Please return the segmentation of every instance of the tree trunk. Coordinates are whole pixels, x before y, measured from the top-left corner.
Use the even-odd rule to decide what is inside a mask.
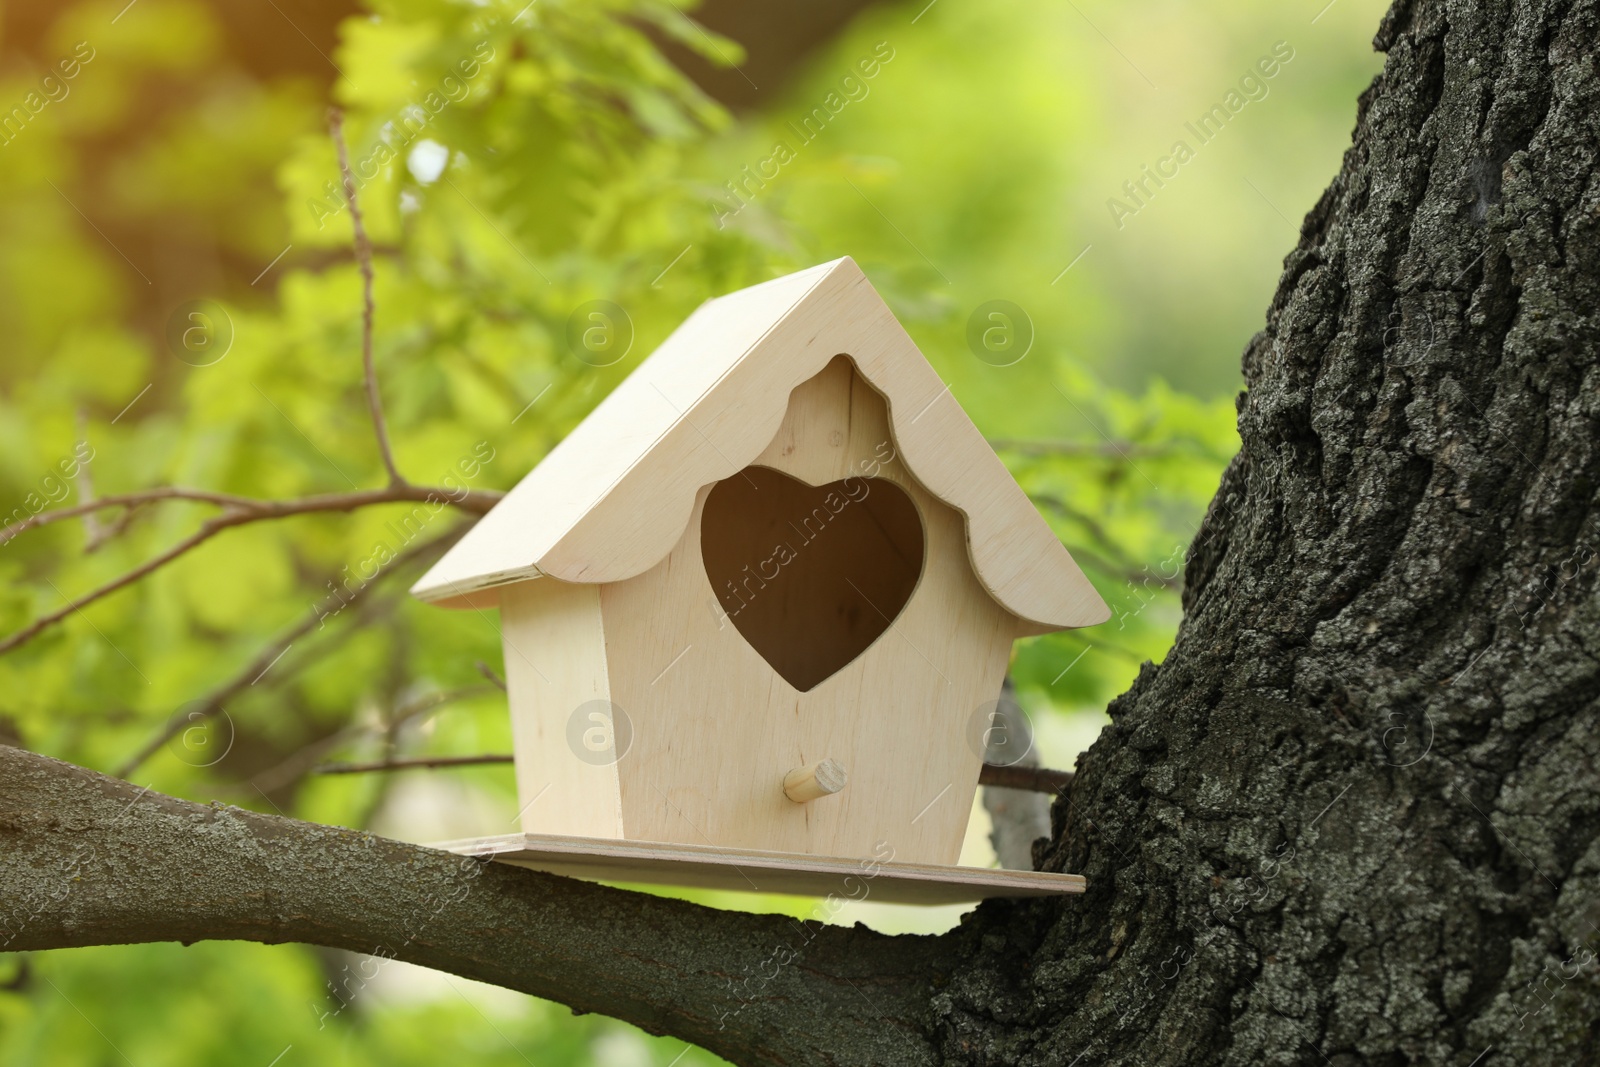
[[[1600,463],[1600,76],[1597,2],[1398,2],[1374,42],[1389,54],[1384,73],[1362,97],[1355,139],[1337,179],[1305,221],[1261,333],[1247,347],[1239,423],[1243,442],[1190,552],[1182,625],[1174,649],[1110,707],[1113,721],[1082,761],[1043,866],[1086,874],[1090,893],[1069,905],[986,905],[974,925],[974,950],[936,1001],[939,1044],[947,1062],[1027,1064],[1564,1064],[1600,1062],[1600,600],[1597,595]]]
[[[1143,670],[1055,809],[1043,867],[1085,873],[1090,891],[1069,901],[989,902],[947,936],[920,939],[733,914],[491,866],[472,879],[445,854],[269,816],[186,804],[15,750],[0,749],[0,880],[9,949],[209,937],[307,941],[412,960],[675,1033],[741,1063],[1158,1064],[1600,1064],[1600,616],[1597,497],[1600,480],[1600,70],[1600,0],[1479,4],[1399,0],[1377,35],[1387,69],[1362,99],[1354,143],[1335,182],[1306,220],[1261,334],[1248,345],[1239,420],[1243,444],[1189,553],[1184,622],[1166,662]]]

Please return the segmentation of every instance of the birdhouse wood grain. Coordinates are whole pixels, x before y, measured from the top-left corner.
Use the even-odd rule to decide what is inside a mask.
[[[446,607],[500,608],[523,830],[529,834],[753,850],[836,858],[891,855],[899,863],[949,865],[957,860],[982,761],[983,707],[994,707],[1015,638],[1105,621],[1107,607],[853,261],[846,258],[706,302],[415,585],[415,595]]]

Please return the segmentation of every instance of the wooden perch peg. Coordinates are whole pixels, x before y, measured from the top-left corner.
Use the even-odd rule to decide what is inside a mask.
[[[793,769],[786,774],[783,780],[784,793],[792,802],[803,803],[837,793],[845,787],[848,781],[848,775],[844,765],[831,758],[826,758],[818,762]]]

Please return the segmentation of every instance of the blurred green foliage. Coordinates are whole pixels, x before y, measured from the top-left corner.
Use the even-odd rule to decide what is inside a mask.
[[[1184,549],[1231,453],[1238,353],[1259,319],[1295,225],[1338,165],[1359,90],[1378,66],[1364,43],[1380,9],[1373,1],[1192,11],[1177,4],[917,3],[873,6],[757,113],[734,119],[664,61],[654,42],[666,37],[735,64],[739,45],[704,34],[675,3],[652,0],[373,0],[328,55],[332,100],[308,77],[255,78],[229,49],[215,10],[189,0],[113,0],[60,6],[31,59],[0,74],[0,108],[20,107],[0,136],[0,501],[10,521],[100,495],[174,484],[275,499],[384,484],[360,385],[360,280],[324,109],[339,104],[376,254],[377,365],[399,466],[413,482],[507,489],[704,298],[844,254],[855,256],[1114,607],[1108,625],[1022,643],[1012,672],[1047,741],[1051,722],[1094,715],[1172,640]],[[21,1064],[370,1063],[709,1063],[699,1050],[465,982],[432,980],[400,964],[334,1018],[327,986],[354,958],[297,947],[208,944],[65,952],[1,961],[0,1062]],[[158,789],[425,840],[506,829],[516,805],[505,768],[395,776],[307,776],[319,760],[509,750],[503,703],[474,666],[501,656],[493,618],[417,606],[404,595],[420,566],[395,564],[227,700],[223,715],[165,745],[132,776]],[[0,658],[0,737],[102,770],[116,768],[182,710],[243,672],[367,560],[421,546],[471,518],[446,510],[404,535],[397,506],[260,523],[232,530]],[[10,633],[182,540],[216,509],[187,501],[29,529],[0,548],[0,632]],[[1109,205],[1282,40],[1295,54],[1217,137],[1119,223]],[[636,332],[627,358],[602,369],[575,358],[565,338],[572,310],[593,298],[620,304]],[[1015,363],[968,345],[973,312],[992,299],[1017,304],[1027,354]],[[806,915],[807,902],[769,900],[761,906]]]

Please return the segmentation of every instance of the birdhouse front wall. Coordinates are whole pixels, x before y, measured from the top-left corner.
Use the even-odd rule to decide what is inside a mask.
[[[770,444],[747,468],[698,492],[690,521],[667,558],[633,578],[592,587],[540,578],[503,590],[506,667],[511,692],[523,826],[526,831],[712,845],[944,864],[957,861],[981,765],[983,710],[996,700],[1019,622],[985,591],[969,562],[964,517],[925,489],[899,459],[884,400],[842,356],[792,392],[784,420]],[[574,750],[574,711],[583,706],[617,708],[617,758],[601,764]],[[784,793],[785,774],[828,758],[844,766],[849,783],[837,793],[798,803]]]

